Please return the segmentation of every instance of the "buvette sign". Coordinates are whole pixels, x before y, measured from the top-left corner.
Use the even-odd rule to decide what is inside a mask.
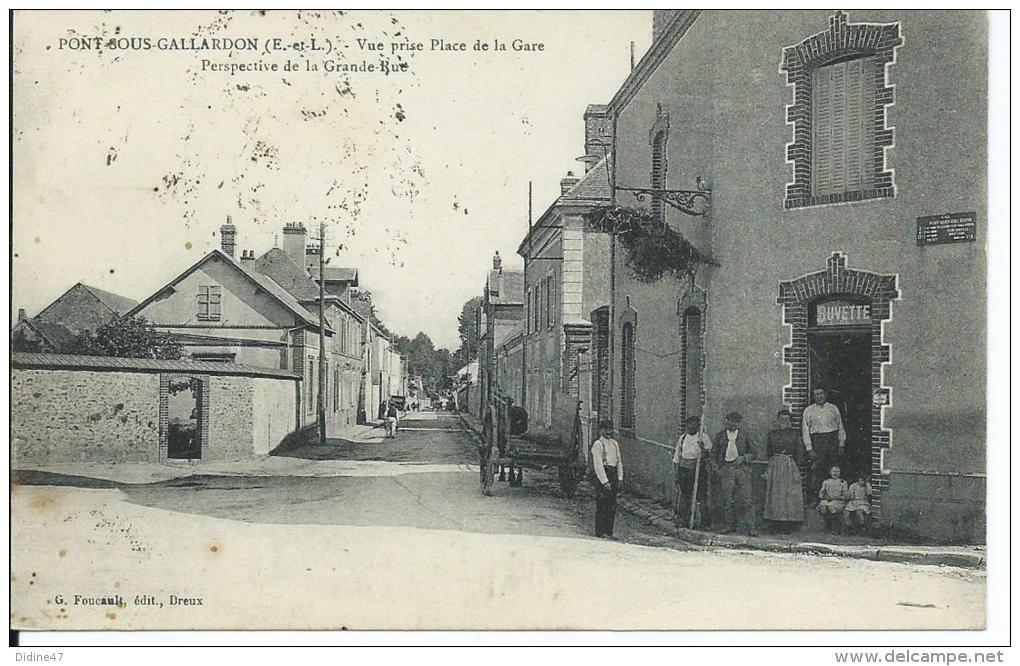
[[[816,326],[826,327],[871,324],[871,306],[867,304],[852,303],[847,301],[836,300],[817,304],[814,309],[813,321]]]

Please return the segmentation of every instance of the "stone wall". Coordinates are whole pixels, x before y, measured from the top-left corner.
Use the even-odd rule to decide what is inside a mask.
[[[235,460],[253,457],[254,453],[254,399],[253,379],[248,377],[212,377],[208,379],[208,412],[203,415],[208,425],[209,440],[203,444],[204,460]],[[288,385],[294,384],[288,381]]]
[[[79,462],[135,463],[159,461],[159,374],[26,369],[13,369],[11,384],[11,407],[12,464]]]

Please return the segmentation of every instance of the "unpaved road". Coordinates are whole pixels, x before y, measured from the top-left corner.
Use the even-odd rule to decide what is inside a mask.
[[[590,538],[593,502],[586,496],[563,500],[551,474],[526,472],[523,489],[497,483],[493,498],[479,493],[474,444],[450,415],[424,415],[393,440],[382,440],[380,430],[354,441],[305,450],[264,463],[265,472],[236,475],[202,473],[155,483],[125,483],[72,474],[27,473],[12,491],[12,625],[16,628],[78,629],[173,628],[446,628],[839,629],[978,628],[984,626],[985,582],[983,572],[811,556],[690,549],[621,512],[616,543]],[[91,605],[84,600],[113,596],[124,605]],[[174,598],[201,600],[201,604],[170,604]]]

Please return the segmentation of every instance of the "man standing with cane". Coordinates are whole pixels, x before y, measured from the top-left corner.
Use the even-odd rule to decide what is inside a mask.
[[[813,462],[812,488],[809,497],[812,504],[817,504],[819,491],[831,468],[840,464],[844,451],[846,436],[839,410],[835,405],[827,402],[827,391],[822,388],[816,388],[813,392],[814,403],[805,408],[802,419],[802,439],[809,457]]]
[[[705,520],[707,488],[709,480],[707,473],[707,455],[712,449],[712,440],[700,429],[700,417],[691,415],[686,421],[686,430],[678,438],[673,459],[676,490],[676,502],[674,508],[674,522],[678,527],[686,523],[692,530],[697,522],[700,527]],[[697,518],[699,504],[701,520]]]

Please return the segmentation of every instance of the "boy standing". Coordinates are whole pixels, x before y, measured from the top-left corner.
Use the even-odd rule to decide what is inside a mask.
[[[600,436],[592,446],[591,451],[592,464],[597,481],[595,490],[596,500],[595,536],[601,538],[612,538],[616,511],[617,497],[623,478],[623,467],[618,443],[613,437],[613,421],[605,420],[600,423]]]

